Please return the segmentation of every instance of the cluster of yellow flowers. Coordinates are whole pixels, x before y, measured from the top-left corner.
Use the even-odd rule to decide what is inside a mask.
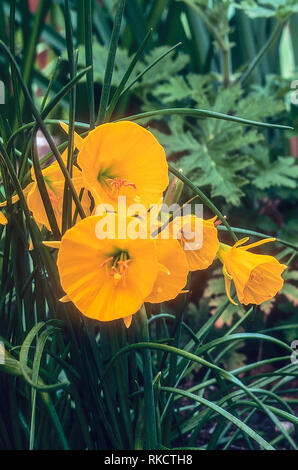
[[[170,236],[167,240],[159,235],[135,239],[115,233],[113,238],[99,239],[96,235],[96,226],[104,216],[94,214],[90,204],[89,192],[95,201],[95,205],[105,203],[114,207],[118,196],[125,196],[128,204],[141,203],[148,211],[152,205],[160,202],[169,183],[166,156],[163,148],[149,131],[133,122],[122,122],[104,124],[91,131],[85,139],[75,134],[75,146],[78,150],[77,164],[73,169],[72,181],[77,192],[83,191],[82,204],[87,217],[79,221],[64,234],[61,241],[47,244],[59,248],[57,263],[62,287],[67,295],[61,300],[73,302],[83,315],[102,321],[108,321],[123,318],[127,327],[131,324],[132,315],[138,311],[144,302],[159,303],[176,298],[185,288],[189,272],[208,268],[217,256],[222,262],[227,294],[230,300],[235,303],[230,294],[230,286],[233,279],[239,302],[245,304],[259,304],[275,296],[283,284],[282,273],[286,267],[278,262],[274,257],[250,253],[249,249],[275,239],[267,239],[244,246],[248,238],[240,240],[232,247],[219,242],[216,219],[201,220],[203,239],[199,248],[189,249],[190,238],[188,232],[193,233],[196,226],[196,215],[181,216],[179,237]],[[42,171],[49,197],[51,201],[58,225],[62,225],[64,178],[59,165],[55,162]],[[32,182],[25,190],[28,206],[38,223],[50,229],[33,170]],[[132,218],[113,213],[116,224],[128,224]],[[67,149],[62,156],[66,163]],[[173,220],[168,226],[173,229]]]

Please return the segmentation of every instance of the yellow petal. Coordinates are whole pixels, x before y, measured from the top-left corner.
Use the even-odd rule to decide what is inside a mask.
[[[235,247],[235,245],[228,250],[225,251],[224,264],[226,271],[232,276],[239,302],[246,305],[250,304],[254,304],[258,305],[274,297],[278,291],[282,288],[283,282],[281,275],[286,266],[279,263],[277,259],[269,255],[257,254],[247,251],[247,248],[258,246],[262,243],[273,240],[268,238],[252,244],[247,247]]]
[[[233,246],[233,248],[235,248],[239,246],[244,244],[245,243],[249,240],[249,237],[245,237],[241,239],[236,242]]]
[[[187,282],[187,277],[189,270],[187,261],[184,250],[182,248],[178,240],[172,239],[161,239],[156,241],[156,249],[158,260],[158,274],[151,294],[147,297],[146,301],[152,303],[158,303],[171,300],[177,297],[185,286]]]
[[[215,219],[204,220],[196,217],[195,215],[187,215],[187,216],[176,218],[174,220],[170,225],[178,227],[181,226],[181,232],[185,234],[185,237],[182,237],[181,241],[189,266],[190,271],[202,270],[208,268],[213,263],[219,248],[218,233],[214,223]],[[193,243],[198,239],[198,248],[195,248],[196,243]],[[192,240],[189,239],[190,235],[194,235]]]
[[[169,183],[168,172],[168,167],[164,150],[152,133],[135,123],[128,121],[122,121],[114,123],[107,123],[99,126],[88,134],[78,156],[78,165],[82,170],[85,181],[89,190],[95,189],[97,194],[104,202],[114,205],[118,203],[118,196],[125,196],[127,200],[127,205],[134,204],[137,200],[147,208],[154,204],[158,203]],[[117,181],[124,182],[119,187]]]
[[[59,299],[59,302],[64,303],[71,302],[71,299],[67,296],[69,295],[67,295],[63,296],[63,297]]]
[[[168,275],[172,274],[171,273],[168,268],[164,265],[160,263],[158,263],[158,267],[159,271],[160,271],[165,274]]]
[[[273,242],[277,239],[272,237],[273,238],[268,238],[260,240],[256,242],[250,244],[243,247],[241,248],[247,250],[270,242]]]
[[[109,321],[130,316],[138,311],[152,290],[158,272],[157,259],[154,240],[142,239],[117,238],[118,229],[121,224],[120,218],[116,213],[115,218],[116,224],[115,236],[111,239],[100,239],[96,237],[98,226],[105,216],[91,216],[82,220],[64,234],[58,256],[57,262],[62,288],[84,316],[102,321]],[[118,261],[114,267],[116,271],[112,271],[112,266],[109,264],[115,253],[128,253],[129,263],[125,276],[117,269]]]
[[[11,203],[14,204],[19,200],[19,196],[17,194],[11,197]],[[2,201],[4,202],[0,203],[0,207],[6,207],[7,205],[7,201]]]
[[[7,225],[8,221],[7,219],[1,211],[0,212],[0,224],[3,225]]]
[[[264,302],[273,298],[283,287],[283,279],[281,276],[282,272],[286,269],[286,266],[281,264],[273,257],[267,257],[272,259],[265,263],[261,263],[252,270],[249,278],[243,290],[243,297],[238,299],[244,304],[247,305],[252,303],[259,305]]]
[[[225,285],[226,294],[228,298],[231,303],[237,306],[238,305],[232,298],[230,294],[231,284],[231,278],[224,275]]]
[[[59,249],[61,244],[61,241],[43,241],[42,244],[50,248]]]
[[[83,144],[84,139],[78,134],[75,131],[74,133],[74,144],[77,149],[80,150]],[[60,120],[60,125],[67,135],[68,133],[69,135],[69,126],[63,122],[61,121]]]
[[[127,329],[128,328],[129,328],[132,322],[132,315],[128,316],[124,318],[123,319],[124,323]]]

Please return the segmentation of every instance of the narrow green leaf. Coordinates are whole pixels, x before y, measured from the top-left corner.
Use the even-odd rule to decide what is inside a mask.
[[[227,411],[216,404],[202,397],[195,395],[184,390],[168,387],[161,386],[160,389],[167,392],[177,394],[186,397],[204,405],[210,408],[227,419],[257,442],[261,447],[267,450],[274,450],[274,448],[264,439],[251,428],[242,421],[231,414]]]
[[[109,49],[105,71],[104,79],[101,96],[98,115],[97,119],[96,124],[101,124],[105,121],[106,117],[106,113],[110,94],[111,84],[115,59],[117,47],[119,39],[121,23],[123,15],[125,4],[125,0],[118,0],[117,8],[112,33]]]

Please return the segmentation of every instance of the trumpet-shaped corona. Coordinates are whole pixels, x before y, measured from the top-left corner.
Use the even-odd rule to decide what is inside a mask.
[[[101,216],[90,216],[79,222],[65,233],[62,239],[57,262],[62,286],[68,297],[85,316],[103,321],[109,321],[121,318],[126,319],[126,324],[129,324],[129,317],[138,311],[152,290],[158,273],[158,263],[154,240],[144,239],[131,240],[127,237],[98,239],[96,235],[96,226],[101,219]],[[118,215],[115,214],[116,224],[120,223]],[[124,220],[125,225],[130,221]]]
[[[78,163],[82,171],[86,185],[98,203],[116,204],[118,196],[125,196],[128,204],[141,203],[147,208],[158,201],[168,185],[168,168],[164,149],[150,132],[134,122],[122,121],[114,123],[107,123],[99,126],[88,134],[83,141],[78,157]]]
[[[227,297],[234,303],[230,295],[230,289],[231,281],[233,280],[238,298],[240,303],[245,305],[252,304],[260,304],[274,297],[283,285],[283,278],[280,276],[287,266],[281,263],[273,256],[251,253],[247,250],[275,240],[274,238],[268,238],[245,246],[241,246],[248,241],[247,237],[235,243],[232,247],[221,243],[218,253],[219,258],[223,264],[223,271],[225,278]]]

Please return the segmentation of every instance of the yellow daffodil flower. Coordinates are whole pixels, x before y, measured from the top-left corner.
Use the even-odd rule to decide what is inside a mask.
[[[174,232],[174,237],[179,239],[180,243],[184,250],[188,263],[190,271],[202,270],[208,268],[214,260],[219,247],[218,232],[214,224],[216,217],[208,220],[200,219],[194,215],[187,215],[182,217],[176,217],[170,224],[170,230]],[[174,227],[179,227],[178,232],[176,228]]]
[[[241,246],[249,240],[249,238],[244,238],[235,243],[233,247],[222,243],[221,242],[218,254],[219,259],[223,262],[223,271],[225,279],[227,295],[231,302],[235,304],[230,294],[231,280],[234,282],[239,302],[245,305],[252,304],[260,304],[274,297],[284,284],[281,275],[287,266],[281,263],[273,256],[251,253],[247,251],[258,246],[276,240],[272,238],[265,239],[245,246]]]
[[[92,216],[86,218],[67,231],[62,238],[57,261],[61,284],[68,297],[85,316],[102,321],[109,321],[121,318],[126,318],[138,311],[152,290],[158,273],[158,263],[154,240],[146,239],[131,240],[125,234],[118,237],[118,228],[114,238],[99,239],[96,235],[97,224],[103,219],[99,216]],[[127,225],[128,221],[121,218],[116,214],[111,214],[115,219],[117,228],[121,224]]]
[[[85,180],[85,184],[91,192],[97,203],[107,203],[115,206],[118,196],[125,196],[127,205],[139,203],[148,208],[159,200],[169,183],[168,170],[164,149],[150,132],[134,122],[121,121],[114,123],[107,123],[99,126],[88,134],[82,143],[78,158],[78,164],[81,169]]]
[[[44,242],[51,248],[59,248],[57,263],[62,287],[66,294],[60,301],[72,301],[84,316],[103,321],[110,321],[122,318],[128,328],[131,322],[131,316],[139,310],[144,302],[161,302],[173,299],[181,292],[187,282],[188,266],[184,252],[177,240],[156,240],[150,237],[133,239],[129,238],[127,227],[129,223],[136,220],[132,217],[124,218],[113,212],[104,216],[90,216],[79,222],[65,233],[60,242]],[[112,237],[100,238],[97,233],[98,224],[103,224],[105,217],[108,221],[114,219],[115,227]],[[119,235],[119,228],[121,224],[121,235]]]

